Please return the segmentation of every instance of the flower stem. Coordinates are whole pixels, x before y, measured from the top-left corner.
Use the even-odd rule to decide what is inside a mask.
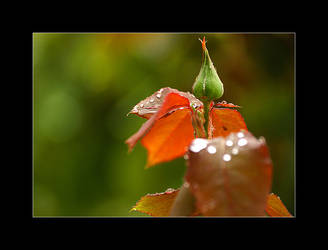
[[[207,140],[209,135],[208,132],[209,117],[210,103],[210,102],[205,101],[203,102],[204,108],[204,116],[205,120],[204,124],[204,128]]]
[[[170,216],[190,216],[195,210],[195,198],[193,194],[191,192],[188,184],[185,182],[180,189],[179,193],[173,204],[173,205],[171,209]],[[202,129],[203,133],[205,132],[205,138],[209,139],[208,138],[208,130],[210,107],[210,102],[205,101],[203,102],[204,108],[204,118],[205,120],[203,125],[205,129]],[[195,124],[194,126],[195,130],[198,137],[202,137],[199,131],[197,126]]]

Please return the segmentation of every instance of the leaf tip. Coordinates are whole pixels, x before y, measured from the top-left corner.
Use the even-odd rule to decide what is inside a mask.
[[[274,217],[293,217],[292,215],[285,206],[281,200],[279,196],[273,193],[270,193],[268,196],[267,201],[266,212],[269,216]]]
[[[128,148],[128,153],[130,153],[134,147],[136,143],[135,141],[131,140],[131,138],[127,139],[127,141],[126,139],[125,144],[127,144]]]
[[[137,211],[136,207],[134,206],[128,211],[130,212]]]
[[[144,169],[148,169],[155,165],[157,163],[155,163],[148,161],[147,162],[144,168]]]
[[[203,51],[207,50],[206,49],[206,44],[205,37],[204,35],[203,39],[202,41],[199,37],[199,41],[201,42]]]

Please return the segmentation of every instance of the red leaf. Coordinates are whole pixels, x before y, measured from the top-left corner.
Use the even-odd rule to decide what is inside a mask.
[[[178,110],[166,117],[159,119],[141,141],[144,146],[148,151],[148,155],[147,168],[158,163],[169,161],[182,156],[186,153],[189,144],[194,138],[193,129],[191,121],[191,111],[188,109],[181,109],[183,110]]]
[[[186,180],[190,184],[191,192],[195,195],[197,208],[204,216],[265,216],[265,212],[267,197],[271,187],[271,179],[272,165],[267,146],[262,138],[258,140],[249,132],[244,131],[237,133],[232,133],[225,138],[220,137],[210,140],[202,139],[198,138],[194,140],[189,148],[188,154]]]
[[[143,124],[139,131],[130,137],[126,142],[128,145],[130,150],[134,147],[138,140],[142,139],[142,144],[148,149],[148,161],[147,165],[148,167],[161,162],[168,161],[181,156],[186,152],[187,147],[192,139],[194,138],[191,117],[190,101],[196,106],[200,104],[194,101],[190,93],[186,93],[171,89],[169,89],[169,93],[167,93],[160,107],[155,114],[151,116],[149,120]]]
[[[278,196],[272,193],[269,196],[268,194],[266,209],[267,214],[272,217],[292,217],[292,216],[282,202]]]
[[[237,132],[243,129],[247,131],[247,128],[243,118],[240,113],[236,110],[231,109],[227,108],[213,108],[210,113],[210,117],[209,136],[211,138],[219,137],[220,136],[224,136],[224,137],[228,135],[232,132]]]

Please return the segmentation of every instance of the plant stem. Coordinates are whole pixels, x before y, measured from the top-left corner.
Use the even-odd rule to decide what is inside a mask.
[[[170,214],[170,216],[189,216],[194,212],[196,208],[195,203],[195,198],[191,192],[188,183],[185,182],[180,189],[179,193],[173,204]],[[206,138],[208,139],[208,132],[209,116],[210,102],[203,101],[204,109],[204,120],[205,118],[204,125],[203,123]],[[198,126],[194,126],[195,129]],[[196,129],[196,132],[198,132],[198,129]],[[199,135],[198,133],[198,137],[200,137]]]
[[[204,108],[204,116],[205,120],[204,124],[204,128],[207,140],[208,138],[208,132],[209,116],[210,102],[205,101],[203,102]]]

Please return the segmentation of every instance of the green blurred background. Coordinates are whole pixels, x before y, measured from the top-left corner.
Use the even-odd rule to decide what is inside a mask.
[[[171,87],[183,91],[190,91],[195,78],[200,70],[202,51],[198,39],[206,35],[207,45],[213,62],[224,85],[225,91],[221,99],[242,106],[241,112],[249,129],[256,137],[264,136],[270,149],[274,170],[272,191],[280,197],[290,212],[294,213],[294,39],[294,34],[176,33],[33,33],[34,124],[33,205],[33,216],[146,216],[140,212],[128,212],[139,198],[148,193],[162,192],[169,188],[180,188],[186,168],[183,157],[145,170],[147,152],[139,143],[129,155],[124,141],[139,129],[145,120],[136,116],[126,116],[133,106],[162,87]]]

